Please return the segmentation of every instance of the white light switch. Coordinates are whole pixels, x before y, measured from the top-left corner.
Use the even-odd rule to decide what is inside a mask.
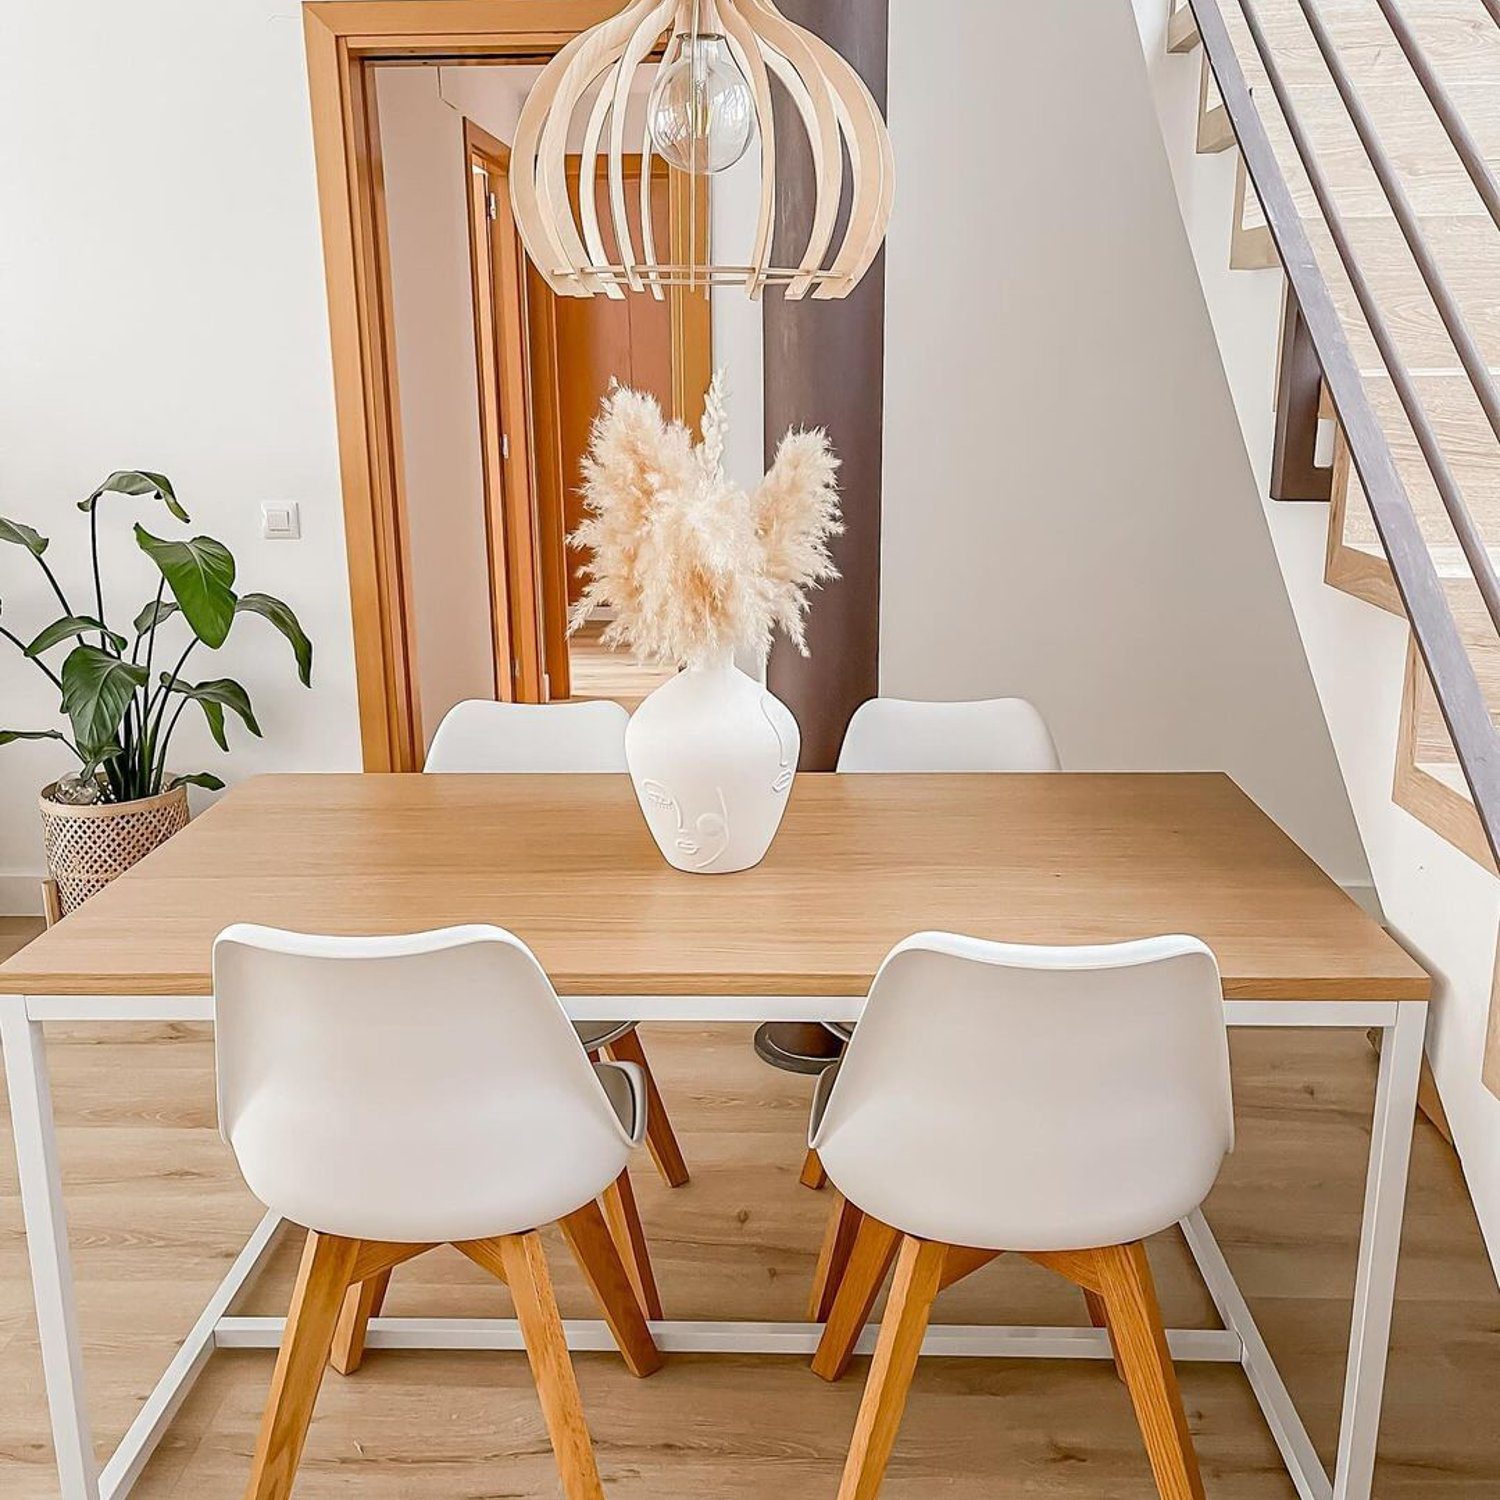
[[[261,508],[262,518],[262,536],[267,539],[296,539],[300,537],[300,516],[298,503],[264,503]]]

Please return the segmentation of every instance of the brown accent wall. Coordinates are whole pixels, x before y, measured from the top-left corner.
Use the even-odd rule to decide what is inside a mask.
[[[768,662],[768,685],[794,711],[802,731],[802,769],[832,769],[853,709],[878,691],[885,284],[883,252],[853,294],[843,300],[785,302],[779,290],[766,292],[764,314],[764,409],[767,464],[788,426],[825,427],[839,458],[845,532],[833,549],[842,576],[814,595],[808,626],[809,658],[779,639]],[[790,19],[820,34],[858,69],[883,111],[886,103],[888,0],[784,0],[780,7]],[[811,157],[796,125],[777,134],[777,265],[805,245],[814,197]]]

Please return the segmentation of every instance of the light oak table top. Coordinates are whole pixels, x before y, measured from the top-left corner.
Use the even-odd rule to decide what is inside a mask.
[[[1422,999],[1430,993],[1427,973],[1222,774],[1115,774],[908,776],[799,775],[779,837],[759,868],[727,877],[677,873],[659,857],[624,776],[298,775],[261,777],[248,782],[0,968],[0,992],[45,995],[203,995],[211,992],[210,952],[215,933],[236,920],[332,934],[393,933],[475,921],[505,925],[529,943],[563,994],[861,995],[890,946],[917,930],[944,929],[995,939],[1052,943],[1109,941],[1172,932],[1196,934],[1216,951],[1229,998],[1319,1000]]]

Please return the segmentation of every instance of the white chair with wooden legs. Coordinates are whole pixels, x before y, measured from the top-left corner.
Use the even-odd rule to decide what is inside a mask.
[[[471,700],[454,705],[439,723],[423,769],[432,773],[626,773],[624,746],[628,711],[618,703],[602,700],[535,705]],[[641,1067],[649,1096],[647,1147],[664,1181],[674,1189],[689,1181],[688,1169],[634,1023],[582,1023],[576,1023],[580,1038],[589,1052]]]
[[[1052,735],[1040,711],[1026,699],[1012,698],[943,702],[879,697],[865,701],[854,713],[847,728],[837,766],[840,773],[1055,773],[1062,768]],[[804,1186],[817,1190],[827,1182],[815,1152],[809,1150],[800,1179]],[[847,1042],[854,1029],[850,1022],[825,1022],[825,1028]]]
[[[603,1494],[538,1230],[558,1221],[632,1373],[649,1376],[661,1362],[642,1308],[598,1202],[618,1182],[644,1132],[647,1100],[640,1072],[632,1064],[590,1063],[546,975],[525,945],[499,928],[476,926],[398,937],[362,938],[307,936],[240,924],[220,934],[213,953],[220,1125],[249,1188],[266,1206],[307,1230],[306,1244],[256,1448],[246,1500],[281,1500],[290,1495],[317,1393],[347,1298],[387,1276],[393,1266],[446,1242],[509,1284],[567,1500],[600,1500]]]
[[[886,1469],[934,1299],[941,1290],[1008,1250],[1060,1273],[1084,1291],[1095,1326],[1107,1327],[1163,1500],[1201,1500],[1202,1486],[1143,1243],[1201,1206],[1234,1140],[1226,1027],[1217,965],[1209,949],[1192,937],[1167,937],[1090,947],[1030,947],[926,932],[899,944],[882,964],[846,1056],[820,1079],[809,1138],[840,1196],[820,1260],[812,1313],[826,1324],[812,1368],[829,1381],[842,1376],[890,1267],[896,1268],[838,1500],[873,1500]]]

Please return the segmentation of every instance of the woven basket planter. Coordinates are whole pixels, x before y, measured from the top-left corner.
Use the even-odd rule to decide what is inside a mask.
[[[156,796],[123,803],[104,803],[76,806],[51,801],[54,783],[43,789],[40,799],[47,865],[57,888],[61,914],[66,915],[186,825],[190,818],[186,786],[180,786]]]

